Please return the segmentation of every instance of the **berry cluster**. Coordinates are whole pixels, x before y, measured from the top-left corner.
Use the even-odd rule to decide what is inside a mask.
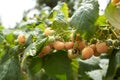
[[[101,53],[107,53],[108,49],[108,47],[106,43],[104,42],[98,42],[94,44],[86,45],[86,44],[85,40],[82,40],[81,36],[80,38],[80,34],[76,34],[75,38],[74,40],[73,34],[73,32],[70,36],[70,40],[66,41],[61,41],[63,40],[56,39],[52,42],[47,44],[47,45],[43,47],[42,51],[40,51],[39,56],[39,57],[43,57],[43,56],[48,54],[52,52],[50,51],[57,50],[64,50],[68,51],[68,58],[73,59],[81,55],[83,59],[88,59],[92,57],[93,55],[96,56],[100,56]],[[20,34],[18,37],[18,41],[21,45],[21,43],[25,43],[26,42],[26,38],[25,36]],[[54,31],[50,28],[46,28],[44,32],[44,33],[47,37],[54,33]]]
[[[105,53],[109,52],[108,51],[108,47],[106,43],[104,42],[97,42],[99,43],[88,45],[90,46],[85,47],[82,51],[82,58],[86,59],[90,59],[88,58],[92,57],[92,55],[96,56],[100,56],[100,54]]]

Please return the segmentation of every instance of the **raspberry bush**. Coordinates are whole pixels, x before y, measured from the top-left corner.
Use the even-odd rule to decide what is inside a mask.
[[[101,16],[99,13],[99,7],[98,0],[80,0],[78,5],[76,6],[78,0],[75,0],[73,6],[77,8],[72,11],[67,5],[67,3],[61,1],[53,8],[44,5],[40,7],[40,13],[33,16],[34,17],[28,18],[27,14],[23,16],[23,20],[17,24],[15,28],[11,29],[4,29],[2,25],[0,25],[0,80],[119,80],[120,78],[120,25],[120,17],[119,12],[120,14],[120,9],[119,0],[114,0],[110,1],[105,10],[105,13]],[[29,15],[29,10],[28,13]]]

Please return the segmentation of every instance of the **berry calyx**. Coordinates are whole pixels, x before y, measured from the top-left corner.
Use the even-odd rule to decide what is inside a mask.
[[[74,52],[74,49],[70,49],[69,51],[68,49],[68,58],[70,59],[74,59],[79,56],[79,55],[76,50]]]

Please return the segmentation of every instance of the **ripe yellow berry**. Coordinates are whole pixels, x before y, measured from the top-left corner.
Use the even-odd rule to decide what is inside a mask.
[[[90,47],[85,47],[82,51],[82,57],[83,59],[87,59],[91,58],[94,53],[93,49]]]
[[[25,43],[26,42],[26,38],[25,35],[21,34],[19,35],[18,36],[18,42],[21,43]]]
[[[101,53],[98,53],[96,50],[96,45],[95,44],[91,44],[90,47],[93,49],[94,53],[93,55],[96,56],[100,56]]]
[[[53,46],[56,50],[60,50],[64,49],[64,46],[65,48],[64,42],[59,41],[55,41],[53,44]]]
[[[74,42],[65,42],[65,47],[66,49],[70,49],[73,48],[74,44]]]
[[[50,34],[54,32],[55,31],[51,30],[51,28],[46,28],[44,32],[45,35],[47,36],[52,35]]]
[[[96,45],[94,44],[92,44],[88,47],[91,47],[95,52],[96,48]]]
[[[45,46],[42,50],[41,53],[47,54],[51,51],[51,47],[49,45]]]
[[[50,53],[51,49],[52,50],[50,46],[48,45],[46,45],[42,50],[39,55],[39,57],[41,57],[49,53]]]
[[[85,41],[81,41],[78,43],[79,45],[78,49],[80,50],[84,50],[82,49],[85,48]]]
[[[98,53],[106,53],[108,51],[108,47],[105,42],[100,42],[102,43],[96,43],[96,49]]]

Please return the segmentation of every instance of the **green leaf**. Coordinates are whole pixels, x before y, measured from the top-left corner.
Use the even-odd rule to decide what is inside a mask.
[[[6,36],[6,40],[11,43],[13,43],[14,39],[14,35],[15,34],[11,33],[7,35]]]
[[[45,56],[44,58],[43,56],[43,66],[42,66],[47,74],[55,76],[53,75],[59,75],[66,74],[67,80],[72,80],[73,76],[72,78],[71,63],[70,65],[71,61],[72,60],[68,59],[67,54],[65,51],[58,51],[54,53],[52,53],[50,54]]]
[[[48,19],[52,21],[52,26],[51,24],[52,29],[56,31],[57,33],[61,33],[63,30],[67,30],[68,28],[68,21],[67,23],[68,17],[68,8],[66,3],[60,3],[54,8],[53,9],[50,14],[48,18]]]
[[[64,13],[63,14],[66,20],[68,19],[68,7],[66,3],[60,3],[55,7],[54,7],[52,11],[51,10],[50,14],[48,18],[51,20],[54,20],[56,16],[60,13]]]
[[[115,79],[118,80],[118,79],[120,76],[120,71],[119,73],[120,69],[120,51],[116,50],[113,50],[112,54],[110,56],[109,66],[107,71],[106,78],[107,80],[111,80]]]
[[[106,19],[105,15],[101,15],[103,16],[99,16],[95,24],[101,26],[107,26]]]
[[[34,75],[41,70],[41,66],[43,66],[41,64],[42,60],[38,57],[29,57],[27,60],[29,64],[28,63],[28,68],[32,76],[36,76]]]
[[[32,43],[25,49],[24,53],[21,64],[21,67],[24,68],[26,67],[26,61],[29,56],[34,56],[39,54],[46,43],[48,39],[49,38],[45,38],[45,39],[35,41],[37,42]]]
[[[68,12],[68,7],[66,3],[62,3],[62,7],[60,9],[62,13],[64,13],[65,18],[68,19],[68,15],[69,17]]]
[[[2,43],[4,39],[4,38],[0,33],[0,43]]]
[[[56,17],[51,26],[51,28],[57,32],[58,33],[62,33],[60,32],[68,29],[68,23],[65,19],[63,14],[61,13],[59,13]]]
[[[79,33],[85,38],[88,39],[92,36],[93,36],[94,32],[95,32],[96,28],[94,25],[94,24],[96,21],[98,17],[99,8],[98,3],[99,2],[95,0],[91,0],[87,1],[89,0],[84,0],[81,4],[81,5],[78,9],[77,11],[76,9],[76,11],[73,15],[70,20],[70,25],[74,27],[77,31]]]
[[[112,26],[117,28],[120,29],[120,25],[119,27],[120,23],[120,5],[117,6],[111,3],[107,6],[105,13],[106,17]]]
[[[41,22],[35,23],[37,24],[36,28],[38,28],[42,31],[46,30],[45,29],[46,24],[45,23],[40,21]]]
[[[47,42],[48,38],[44,38],[46,39],[38,40],[36,42],[32,43],[25,49],[24,54],[24,58],[27,58],[29,56],[34,56],[38,54],[39,52],[40,54],[40,52],[46,43]]]
[[[29,37],[27,39],[26,44],[25,42],[24,47],[26,47],[31,43],[33,42],[33,35],[29,35]]]
[[[38,55],[41,51],[42,49],[46,44],[48,40],[48,38],[45,38],[41,40],[38,39],[35,44],[36,46],[36,54]]]
[[[67,80],[66,75],[64,74],[60,75],[56,75],[56,77],[60,80]]]
[[[78,74],[82,76],[78,78],[80,78],[81,79],[86,76],[88,79],[89,78],[87,74],[86,73],[86,72],[94,70],[101,69],[99,65],[99,60],[101,59],[93,57],[91,59],[85,60],[80,60],[79,63],[79,67]]]
[[[24,69],[28,75],[28,79],[31,80],[33,80],[38,72],[40,72],[42,64],[41,66],[41,62],[42,62],[40,58],[36,57],[31,57],[31,56],[27,58],[25,63],[23,64],[25,65],[24,68]]]
[[[116,53],[118,55],[120,52],[118,50],[114,49],[113,50],[109,56],[109,65],[107,70],[106,77],[105,76],[106,80],[113,80],[116,70],[117,66],[117,63],[119,59],[117,58]],[[119,64],[118,63],[118,65],[119,65]]]
[[[0,25],[0,30],[3,30],[4,28],[4,27]]]
[[[35,43],[31,43],[25,50],[24,53],[24,57],[31,56],[35,56],[36,54],[36,49],[35,45],[37,45]]]
[[[17,59],[13,58],[10,59],[0,66],[0,77],[1,75],[0,80],[21,80],[22,79],[20,65],[18,59],[17,57]]]
[[[4,55],[1,57],[0,64],[2,64],[7,61],[7,60],[13,56],[18,55],[19,51],[18,53],[18,46],[16,46],[12,48],[7,47],[4,51]]]

